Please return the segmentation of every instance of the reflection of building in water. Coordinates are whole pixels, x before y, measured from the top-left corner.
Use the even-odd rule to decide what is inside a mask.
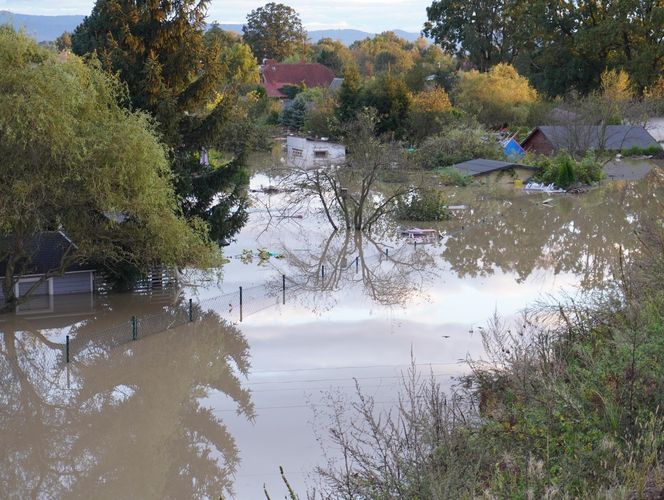
[[[346,149],[344,145],[321,140],[315,140],[301,137],[289,136],[287,139],[287,163],[289,166],[308,169],[313,168],[343,164],[346,159]]]

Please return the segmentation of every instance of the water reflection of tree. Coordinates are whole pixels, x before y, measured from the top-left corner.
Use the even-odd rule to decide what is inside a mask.
[[[283,254],[289,267],[288,280],[294,284],[299,295],[320,297],[328,309],[331,305],[331,292],[358,288],[374,302],[384,305],[404,305],[420,293],[426,280],[435,277],[436,265],[430,247],[421,246],[415,250],[399,240],[395,249],[391,244],[395,241],[379,242],[375,235],[359,231],[347,231],[343,232],[333,232],[317,246],[308,244],[305,251],[295,251],[284,249]]]
[[[248,344],[241,332],[212,313],[206,313],[206,318],[195,326],[195,332],[177,330],[115,348],[113,355],[95,356],[92,362],[63,364],[62,359],[44,354],[54,347],[35,335],[41,332],[27,329],[24,321],[3,326],[0,345],[0,377],[2,381],[0,441],[3,453],[0,463],[0,488],[3,497],[29,498],[42,497],[89,497],[138,498],[174,498],[217,497],[225,491],[232,491],[232,476],[240,458],[233,438],[223,423],[201,404],[200,399],[211,391],[219,391],[234,401],[240,414],[253,419],[253,408],[249,391],[242,388],[240,377],[247,374],[249,367]]]
[[[619,247],[631,252],[639,246],[634,234],[640,220],[651,215],[654,197],[662,191],[662,183],[656,175],[646,181],[635,185],[614,183],[576,198],[556,197],[552,206],[543,205],[541,197],[515,199],[513,203],[502,200],[484,200],[450,226],[450,235],[446,240],[443,257],[461,277],[493,274],[496,269],[516,273],[520,282],[529,277],[535,269],[553,269],[556,273],[571,272],[580,276],[583,288],[600,285],[617,261]]]

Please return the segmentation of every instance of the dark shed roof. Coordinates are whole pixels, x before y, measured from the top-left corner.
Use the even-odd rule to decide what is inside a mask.
[[[590,149],[621,150],[635,147],[644,149],[654,146],[659,146],[658,142],[652,137],[644,127],[632,125],[610,125],[606,126],[580,125],[571,125],[567,126],[541,126],[536,128],[523,143],[524,146],[530,138],[539,130],[555,149],[583,150]]]
[[[28,252],[30,256],[29,262],[22,273],[24,275],[40,275],[59,268],[63,258],[71,247],[76,247],[61,231],[53,231],[51,232],[42,232],[34,235],[30,243]],[[78,271],[95,270],[91,265],[74,263],[66,268],[64,272],[74,272]],[[0,262],[0,276],[4,276],[6,271],[6,259]],[[11,241],[8,237],[0,241],[0,248]]]
[[[470,176],[476,176],[507,169],[518,168],[536,170],[536,168],[511,162],[483,159],[475,159],[453,165],[453,168],[455,168],[465,175]]]

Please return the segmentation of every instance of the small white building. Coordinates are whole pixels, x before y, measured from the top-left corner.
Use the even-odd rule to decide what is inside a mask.
[[[346,148],[344,145],[330,142],[323,140],[315,140],[307,138],[292,136],[287,137],[287,165],[298,168],[312,169],[343,164],[346,160]]]

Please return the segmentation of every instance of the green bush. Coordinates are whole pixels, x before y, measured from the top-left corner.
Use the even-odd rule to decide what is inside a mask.
[[[664,151],[661,146],[653,146],[655,145],[645,148],[633,147],[621,150],[621,154],[624,156],[646,156],[659,155],[663,153]]]
[[[453,167],[446,167],[435,170],[441,183],[446,186],[456,186],[463,187],[467,186],[472,183],[472,177],[465,175],[460,171]]]
[[[477,158],[492,159],[500,159],[504,158],[502,149],[493,134],[478,126],[464,125],[448,128],[439,134],[425,139],[414,155],[415,160],[422,168],[431,169],[446,167],[462,162]]]
[[[401,220],[416,221],[425,221],[444,220],[450,217],[449,211],[446,207],[446,201],[443,195],[439,190],[431,189],[420,189],[408,199],[403,199],[398,202],[396,214],[397,218]]]
[[[535,179],[548,184],[552,183],[563,189],[567,189],[576,183],[589,185],[602,179],[603,175],[602,166],[597,160],[593,152],[588,152],[581,161],[575,160],[572,156],[567,153],[561,153],[552,158],[541,156],[528,157],[523,162],[535,166],[540,167],[540,171],[536,174]]]

